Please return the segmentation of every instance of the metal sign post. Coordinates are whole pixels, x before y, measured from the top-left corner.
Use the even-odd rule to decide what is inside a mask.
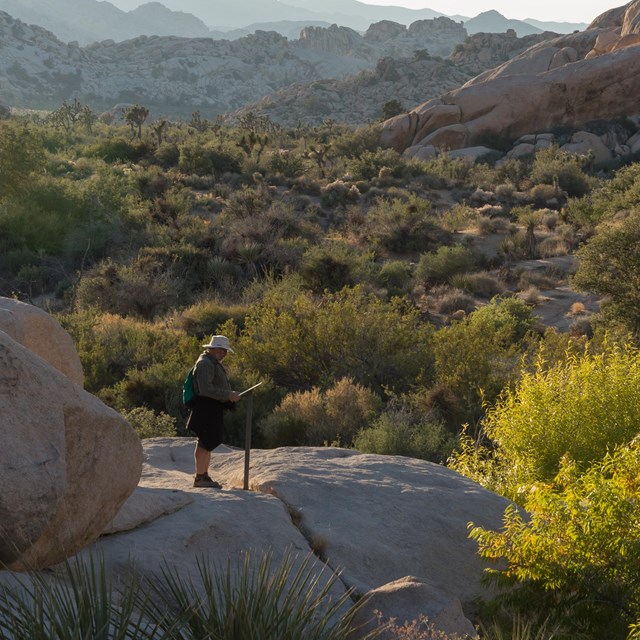
[[[251,441],[252,421],[253,403],[253,390],[247,390],[246,397],[246,415],[245,438],[245,449],[244,472],[244,480],[243,489],[248,491],[249,485],[249,470]]]

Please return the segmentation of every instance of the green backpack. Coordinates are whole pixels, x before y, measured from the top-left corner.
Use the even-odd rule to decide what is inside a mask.
[[[191,368],[186,377],[183,384],[182,395],[182,402],[186,408],[191,409],[194,407],[197,396],[194,387],[193,382],[193,378],[195,366]]]

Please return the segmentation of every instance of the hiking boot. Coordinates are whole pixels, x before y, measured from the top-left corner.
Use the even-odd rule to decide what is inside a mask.
[[[210,488],[221,489],[223,485],[213,480],[206,474],[201,475],[196,475],[194,481],[193,486],[197,488]]]

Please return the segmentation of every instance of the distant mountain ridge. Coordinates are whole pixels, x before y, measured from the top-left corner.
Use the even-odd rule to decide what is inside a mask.
[[[387,20],[408,26],[419,20],[431,19],[444,15],[430,9],[413,10],[402,7],[367,5],[356,0],[325,0],[319,9],[316,0],[166,0],[138,5],[138,0],[115,0],[111,2],[95,0],[0,0],[0,10],[28,24],[34,24],[49,30],[64,42],[78,41],[82,45],[109,39],[119,42],[143,35],[172,35],[182,37],[212,37],[216,39],[235,39],[253,33],[257,29],[274,31],[295,40],[304,26],[328,26],[335,24],[351,28],[363,33],[374,23]],[[464,21],[468,32],[503,32],[513,28],[519,37],[548,30],[563,33],[584,29],[587,25],[509,20],[493,10]]]

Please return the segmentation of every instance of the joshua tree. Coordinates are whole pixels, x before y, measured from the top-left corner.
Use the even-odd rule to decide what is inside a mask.
[[[132,107],[122,109],[123,116],[126,122],[130,125],[132,133],[132,138],[137,136],[140,141],[141,140],[142,134],[142,126],[149,114],[149,109],[145,107],[136,104]]]

